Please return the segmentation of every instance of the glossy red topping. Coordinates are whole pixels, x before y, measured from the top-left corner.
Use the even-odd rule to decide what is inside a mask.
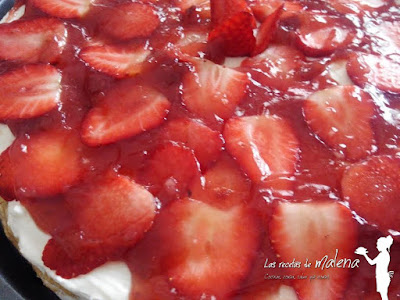
[[[39,227],[52,236],[43,253],[44,264],[65,278],[74,278],[110,261],[123,260],[132,272],[131,299],[298,299],[377,299],[374,269],[362,260],[358,268],[300,269],[264,268],[265,260],[280,262],[319,260],[325,255],[355,259],[354,249],[359,246],[367,247],[373,256],[378,237],[391,234],[394,238],[389,269],[400,273],[399,214],[400,93],[399,81],[399,29],[400,11],[393,1],[375,0],[298,1],[230,0],[64,1],[26,0],[26,13],[20,20],[0,25],[0,121],[10,127],[17,140],[0,156],[0,196],[10,201],[16,198],[26,207]],[[330,275],[328,280],[265,280],[266,275],[302,275]],[[400,281],[395,275],[390,285],[389,299],[398,297]],[[4,21],[9,22],[17,16],[15,10]]]

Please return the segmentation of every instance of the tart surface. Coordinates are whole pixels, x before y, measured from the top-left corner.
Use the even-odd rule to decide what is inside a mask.
[[[374,268],[354,252],[360,246],[367,247],[374,258],[377,254],[376,241],[380,236],[393,235],[390,269],[395,272],[388,291],[389,299],[400,298],[400,46],[400,8],[395,1],[338,0],[334,1],[186,0],[108,1],[32,0],[18,2],[0,24],[0,195],[9,204],[2,204],[2,220],[11,239],[54,289],[68,292],[77,298],[135,299],[380,299],[375,287]],[[322,268],[315,263],[325,256],[336,260],[332,267]],[[306,262],[312,262],[311,268],[303,267]],[[29,239],[28,229],[36,233]],[[338,266],[339,259],[349,262]],[[27,249],[36,248],[34,256]]]

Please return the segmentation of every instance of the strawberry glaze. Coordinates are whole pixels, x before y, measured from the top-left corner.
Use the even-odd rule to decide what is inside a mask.
[[[232,159],[222,145],[225,121],[220,118],[202,118],[182,102],[182,83],[195,64],[184,53],[199,55],[220,64],[224,59],[224,50],[216,43],[194,42],[194,50],[186,45],[179,51],[179,43],[190,32],[208,33],[214,27],[209,18],[209,8],[203,4],[182,11],[174,1],[143,1],[157,13],[160,24],[149,29],[140,37],[118,40],[118,36],[102,29],[105,14],[115,5],[130,2],[101,0],[96,2],[82,19],[63,19],[68,34],[67,43],[58,61],[52,64],[62,72],[61,106],[42,116],[25,120],[5,120],[18,140],[52,129],[71,132],[74,141],[80,134],[82,122],[90,109],[105,98],[105,93],[116,85],[119,79],[93,69],[79,58],[79,51],[85,47],[100,44],[115,44],[119,47],[145,45],[152,51],[144,63],[139,74],[129,80],[132,85],[145,84],[155,89],[166,97],[170,103],[165,121],[156,124],[141,134],[106,145],[94,147],[79,143],[83,174],[71,180],[56,195],[38,197],[21,188],[15,189],[15,195],[29,211],[40,228],[53,237],[53,241],[63,241],[44,253],[51,261],[52,250],[68,242],[79,244],[89,242],[75,236],[76,216],[74,209],[66,199],[66,194],[70,186],[80,187],[109,172],[117,172],[143,186],[156,198],[157,212],[161,217],[155,217],[153,226],[136,245],[125,247],[112,247],[105,253],[94,248],[85,262],[64,258],[57,267],[65,271],[72,262],[75,268],[70,277],[88,272],[106,261],[125,260],[132,272],[133,287],[130,299],[177,299],[181,296],[191,297],[190,292],[181,294],[170,281],[168,268],[171,262],[166,263],[164,256],[171,257],[167,238],[163,229],[166,208],[197,191],[199,177],[211,170],[220,157]],[[346,157],[340,150],[334,150],[311,130],[305,121],[303,107],[305,99],[317,91],[338,85],[327,69],[335,61],[353,59],[352,54],[361,52],[388,56],[396,65],[400,60],[400,40],[397,26],[400,21],[400,9],[390,0],[373,9],[356,9],[346,16],[342,12],[348,12],[347,1],[303,1],[286,2],[277,27],[271,39],[269,62],[259,56],[247,59],[235,70],[248,74],[249,82],[244,96],[232,115],[237,117],[269,114],[286,120],[298,141],[299,152],[294,173],[283,178],[284,183],[277,186],[285,191],[276,194],[270,184],[250,181],[236,161],[230,161],[227,170],[240,173],[243,178],[237,179],[244,191],[236,202],[241,202],[254,220],[246,225],[255,236],[262,236],[253,247],[255,252],[247,267],[234,283],[229,283],[230,290],[219,295],[236,299],[250,299],[260,291],[272,293],[283,283],[291,286],[290,279],[284,282],[264,280],[264,259],[279,260],[268,236],[268,222],[279,201],[298,202],[344,202],[348,206],[348,199],[343,199],[341,183],[343,174],[355,161]],[[371,124],[374,135],[373,146],[364,154],[398,156],[400,152],[400,97],[396,88],[386,86],[372,75],[366,80],[357,79],[362,75],[351,67],[348,72],[353,81],[372,97],[375,106]],[[374,269],[362,260],[359,268],[350,270],[341,299],[380,299],[375,291]],[[371,257],[375,257],[374,249],[377,238],[388,233],[351,211],[357,220],[358,244],[371,249]],[[396,238],[391,250],[392,261],[389,268],[398,275],[392,280],[389,290],[389,299],[400,299],[400,245],[398,232],[389,231]],[[203,131],[195,126],[184,137],[168,133],[168,127],[172,122],[185,123],[182,118],[191,119],[207,127]],[[259,6],[259,0],[248,0],[258,17],[263,15],[262,7],[273,12],[281,3]],[[28,1],[23,20],[47,16]],[[9,72],[19,67],[22,63],[1,61],[0,74]],[[18,150],[14,144],[3,156],[8,155],[11,163],[18,164]],[[211,151],[195,158],[200,144]],[[0,184],[1,195],[10,199],[9,192]],[[276,269],[274,275],[283,275],[285,270]],[[389,70],[399,77],[399,68]],[[222,207],[233,205],[221,199]],[[400,211],[399,198],[393,209]],[[274,52],[276,45],[287,47]],[[15,178],[14,186],[20,187],[19,179]],[[172,260],[179,260],[180,256],[176,253]],[[169,229],[166,234],[174,235],[173,230]]]

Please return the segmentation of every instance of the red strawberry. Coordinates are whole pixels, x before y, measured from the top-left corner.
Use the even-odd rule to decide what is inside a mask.
[[[69,279],[74,278],[80,275],[86,274],[107,262],[108,258],[95,251],[88,251],[82,252],[81,256],[76,258],[72,258],[66,250],[53,238],[46,244],[43,252],[42,257],[44,264],[49,268],[55,271],[57,275],[61,276],[65,279]]]
[[[170,107],[170,103],[164,95],[150,87],[135,84],[130,81],[125,81],[120,83],[106,93],[105,97],[96,105],[90,110],[83,121],[81,134],[84,142],[90,146],[94,146],[112,143],[122,139],[128,138],[158,126],[164,121]]]
[[[397,62],[383,56],[368,54],[358,53],[351,56],[347,65],[347,71],[351,79],[358,85],[363,86],[371,84],[384,91],[399,93],[400,91],[400,75],[398,71],[400,67],[400,63]]]
[[[376,224],[382,230],[386,230],[390,229],[400,231],[400,216],[398,212],[400,207],[399,199],[400,191],[400,159],[389,156],[372,156],[365,161],[352,165],[344,174],[342,181],[342,191],[344,199],[350,203],[350,207],[358,214],[372,224]]]
[[[299,143],[290,126],[286,121],[275,116],[261,115],[263,116],[255,116],[236,118],[232,118],[226,123],[223,135],[226,141],[226,147],[228,151],[238,162],[243,169],[254,182],[258,183],[266,180],[278,183],[282,179],[291,177],[294,173],[299,151],[298,147]]]
[[[111,37],[120,40],[127,40],[139,37],[146,37],[152,34],[152,33],[159,25],[160,21],[154,9],[149,4],[135,3],[126,3],[118,5],[114,7],[102,10],[99,16],[99,29]]]
[[[184,75],[183,82],[182,99],[184,104],[188,110],[203,118],[210,120],[227,119],[231,117],[240,101],[244,96],[248,80],[247,75],[238,71],[215,64],[210,61],[205,60],[196,62],[195,67],[195,72],[189,72]]]
[[[312,95],[305,101],[304,108],[304,115],[309,126],[325,143],[343,156],[350,160],[357,160],[365,157],[373,151],[374,142],[374,134],[370,122],[374,115],[374,105],[372,99],[368,94],[357,87],[353,86],[335,86],[317,92]]]
[[[281,261],[286,262],[298,261],[302,263],[300,268],[290,268],[290,275],[303,275],[308,277],[304,280],[295,279],[293,283],[300,299],[315,300],[324,299],[328,300],[341,299],[346,285],[349,273],[348,262],[344,264],[348,267],[343,269],[343,262],[340,268],[323,268],[317,266],[316,261],[327,255],[328,259],[334,259],[338,250],[337,262],[343,258],[352,259],[357,240],[357,225],[350,211],[343,205],[332,202],[324,203],[280,203],[273,214],[269,227],[271,241]],[[321,279],[309,280],[312,275],[318,276],[322,275],[329,276],[329,279]],[[306,268],[302,265],[307,261],[312,264],[310,268]]]
[[[98,71],[102,72],[115,77],[119,78],[135,76],[142,71],[143,65],[151,51],[145,46],[136,47],[131,49],[123,47],[106,45],[98,46],[90,46],[81,50],[79,57],[90,66]]]
[[[382,55],[390,55],[394,54],[399,53],[400,49],[400,21],[384,21],[373,27],[373,24],[369,24],[367,29],[373,37],[372,38],[375,45],[372,47],[379,49],[376,51]]]
[[[176,119],[167,123],[163,129],[162,134],[162,138],[168,141],[173,141],[182,143],[188,148],[192,149],[197,159],[203,167],[207,167],[209,164],[217,159],[222,149],[223,143],[221,135],[218,132],[214,131],[199,121],[190,119],[185,119]]]
[[[196,179],[190,187],[191,194],[191,198],[204,202],[217,207],[230,207],[248,202],[250,195],[251,183],[248,178],[246,178],[234,160],[227,155],[222,155],[222,157],[217,161],[213,167],[208,170],[200,180]]]
[[[16,199],[14,189],[15,182],[13,166],[11,163],[9,153],[9,149],[8,147],[0,156],[0,197],[1,197],[6,200],[9,201]]]
[[[156,150],[152,158],[148,162],[143,175],[151,186],[151,191],[155,194],[162,192],[166,199],[161,199],[166,201],[172,198],[179,198],[187,195],[189,185],[193,178],[200,174],[199,166],[197,161],[191,150],[187,148],[174,143],[169,143]]]
[[[196,57],[203,56],[207,49],[207,32],[198,30],[188,31],[183,33],[184,36],[177,41],[174,45],[175,48],[185,54]]]
[[[31,20],[17,21],[7,24],[0,24],[0,59],[9,60],[14,60],[33,63],[36,62],[54,62],[58,60],[65,46],[66,42],[67,32],[65,26],[59,20],[46,18],[38,18]]]
[[[92,241],[96,240],[105,247],[131,247],[136,243],[151,226],[156,213],[156,207],[154,199],[150,192],[127,177],[118,175],[113,173],[103,175],[103,177],[72,189],[66,195],[66,200],[72,212],[73,217],[77,223],[84,238]]]
[[[270,45],[264,52],[254,57],[245,59],[241,66],[249,70],[253,79],[265,86],[282,90],[286,90],[301,80],[301,71],[305,63],[305,57],[301,52],[288,46],[278,45]]]
[[[255,19],[245,0],[211,0],[211,14],[213,27],[209,35],[209,41],[227,56],[241,56],[251,54],[255,46],[255,38],[253,34],[256,24]]]
[[[52,110],[60,103],[61,85],[61,75],[56,68],[50,65],[25,65],[25,66],[4,74],[0,76],[0,119],[8,119],[31,118],[39,116]]]
[[[367,11],[373,12],[379,10],[387,5],[390,2],[387,0],[372,0],[374,1],[368,0],[335,0],[333,1],[325,1],[327,2],[331,5],[339,12],[343,14],[356,13],[363,13]]]
[[[277,10],[284,4],[284,1],[280,0],[249,0],[249,6],[257,20],[262,23],[267,19],[267,17],[274,13]]]
[[[300,19],[301,25],[297,32],[297,45],[306,55],[314,57],[315,56],[324,56],[333,53],[335,50],[343,48],[350,44],[355,36],[355,30],[349,25],[343,24],[343,21],[337,17],[318,14],[305,13],[300,15]]]
[[[280,6],[267,17],[260,26],[256,38],[256,45],[252,55],[257,55],[265,51],[269,45],[276,31],[279,19],[283,11],[283,4]]]
[[[160,245],[171,245],[165,256],[162,257],[162,263],[172,286],[176,288],[179,293],[191,299],[209,298],[226,299],[239,288],[239,284],[249,271],[256,251],[259,244],[259,231],[254,217],[242,206],[236,206],[228,210],[222,210],[201,202],[188,199],[175,201],[164,210],[159,219],[161,228]]]
[[[60,193],[64,191],[72,185],[76,184],[83,174],[82,155],[82,147],[79,137],[70,132],[58,130],[53,130],[34,133],[29,135],[27,134],[16,139],[10,150],[10,154],[11,162],[14,166],[16,194],[20,193],[26,197],[44,197]]]
[[[82,17],[87,14],[90,8],[91,0],[31,0],[32,4],[34,5],[43,11],[53,16],[63,18],[77,18]]]

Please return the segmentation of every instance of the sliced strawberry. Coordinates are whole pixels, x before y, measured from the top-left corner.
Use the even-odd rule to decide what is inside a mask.
[[[213,46],[219,49],[225,56],[241,56],[251,54],[255,46],[255,38],[253,34],[256,24],[254,16],[252,14],[250,9],[245,0],[211,0],[212,29],[209,35],[209,40]]]
[[[14,189],[15,191],[15,182],[13,166],[11,163],[9,153],[9,149],[8,147],[0,156],[0,197],[7,201],[11,201],[15,199],[16,199]]]
[[[341,299],[346,286],[349,273],[349,262],[342,264],[340,269],[336,267],[328,268],[325,263],[325,268],[316,265],[317,261],[322,260],[324,256],[328,256],[327,260],[336,258],[336,262],[343,258],[352,259],[357,240],[357,225],[350,211],[345,206],[332,202],[324,203],[280,203],[273,214],[269,227],[270,238],[276,251],[282,262],[292,262],[293,260],[301,262],[301,267],[288,269],[289,275],[296,276],[300,275],[307,276],[306,280],[294,279],[293,284],[298,294],[300,299],[314,300],[325,299]],[[329,279],[320,279],[310,280],[310,276],[329,276]],[[306,261],[312,264],[310,268],[303,267]]]
[[[20,193],[27,197],[43,197],[61,193],[79,181],[83,174],[83,166],[81,160],[82,145],[78,136],[70,132],[58,130],[45,131],[19,137],[10,148],[10,154],[11,162],[14,166],[16,193]]]
[[[191,198],[204,202],[217,207],[230,207],[248,202],[250,196],[251,182],[241,171],[239,167],[233,159],[224,153],[213,167],[208,170],[200,180],[195,179],[190,188],[191,194]]]
[[[86,274],[107,262],[108,259],[99,253],[94,251],[87,251],[83,253],[80,257],[76,258],[72,258],[69,254],[55,239],[51,239],[46,245],[42,255],[42,259],[45,265],[56,272],[56,274],[66,279],[74,278],[80,275]]]
[[[259,183],[263,181],[271,182],[272,187],[279,187],[281,182],[293,176],[298,156],[298,141],[289,124],[284,120],[275,116],[270,116],[264,115],[236,118],[232,118],[226,123],[223,135],[226,141],[226,147],[228,151],[238,162],[243,169],[254,182]]]
[[[286,90],[301,80],[301,70],[305,63],[305,57],[301,52],[292,47],[281,45],[270,45],[264,52],[254,57],[245,59],[242,63],[241,66],[249,70],[253,79],[265,86],[282,90]]]
[[[254,50],[252,54],[254,56],[259,54],[265,51],[269,45],[276,31],[279,19],[283,11],[283,3],[282,5],[276,8],[276,10],[271,13],[263,22],[260,26],[256,38],[256,45]]]
[[[102,177],[84,185],[79,186],[70,190],[66,195],[66,200],[79,227],[85,239],[96,240],[104,246],[115,247],[131,247],[136,243],[151,226],[156,213],[156,208],[154,199],[150,192],[127,177],[118,175],[114,173],[106,174]]]
[[[182,100],[187,109],[199,116],[208,120],[225,119],[231,117],[240,101],[243,97],[248,83],[247,75],[238,71],[215,64],[210,61],[204,60],[196,62],[195,67],[195,72],[190,72],[184,75],[183,81]]]
[[[153,194],[162,194],[166,201],[172,199],[187,195],[188,191],[188,187],[193,178],[200,174],[199,166],[197,161],[191,150],[183,146],[173,143],[169,143],[156,150],[152,158],[148,162],[144,173],[146,182],[147,180],[151,186],[151,190]]]
[[[118,78],[131,77],[136,75],[141,72],[143,68],[143,64],[148,56],[151,52],[146,45],[132,48],[133,49],[119,46],[104,45],[98,46],[90,46],[81,50],[79,57],[90,66],[96,70]]]
[[[371,84],[384,91],[399,93],[400,91],[400,75],[398,71],[400,67],[400,63],[397,62],[383,56],[369,54],[358,53],[351,56],[347,65],[347,71],[351,79],[357,84],[364,87],[367,84]]]
[[[145,86],[135,84],[130,81],[123,81],[110,90],[100,102],[90,110],[83,121],[81,134],[84,142],[90,146],[94,146],[112,143],[122,139],[128,138],[158,126],[164,121],[170,107],[170,103],[164,95],[152,88]]]
[[[80,18],[87,14],[90,8],[91,0],[31,0],[31,3],[46,13],[56,17],[63,18]]]
[[[132,3],[126,3],[118,5],[114,7],[102,10],[99,16],[99,29],[110,37],[121,40],[127,40],[139,37],[146,37],[152,34],[152,33],[159,25],[160,21],[153,7],[147,4],[134,2]]]
[[[178,40],[174,45],[178,50],[185,54],[196,57],[200,56],[201,58],[207,50],[207,39],[208,33],[205,31],[195,30],[193,31],[187,31],[183,33],[183,37]]]
[[[0,119],[10,119],[31,118],[39,116],[52,110],[60,103],[61,85],[61,75],[56,68],[50,65],[26,65],[13,71],[0,75]]]
[[[228,18],[223,22],[213,27],[213,28],[208,37],[209,42],[226,56],[240,56],[249,55],[254,51],[256,40],[253,34],[253,30],[255,27],[255,22],[254,17],[250,12],[244,11],[236,14]],[[216,0],[219,1],[226,1],[224,0]]]
[[[305,13],[300,16],[301,25],[297,32],[297,46],[308,56],[323,56],[328,55],[339,49],[343,48],[350,44],[355,36],[355,30],[349,25],[343,23],[342,19],[332,16],[317,14]]]
[[[243,206],[237,206],[227,210],[222,210],[201,202],[188,199],[175,201],[163,211],[159,218],[162,229],[160,240],[161,245],[171,245],[166,255],[162,257],[162,264],[166,270],[171,285],[176,288],[178,292],[191,299],[209,298],[226,299],[239,288],[239,284],[249,271],[256,251],[258,247],[260,236],[255,219]]]
[[[400,21],[384,21],[374,26],[372,26],[376,24],[368,24],[367,30],[373,37],[373,41],[376,46],[376,48],[374,44],[374,51],[377,47],[377,52],[383,55],[391,55],[399,53],[400,49]]]
[[[400,205],[399,201],[400,189],[400,159],[389,156],[374,156],[369,158],[365,161],[351,166],[344,174],[342,181],[342,191],[344,199],[350,202],[350,206],[358,214],[372,224],[376,224],[381,230],[386,230],[390,229],[400,231],[400,216],[398,212]]]
[[[221,135],[216,131],[214,131],[199,121],[195,120],[181,118],[183,119],[178,119],[168,122],[163,129],[162,134],[162,139],[183,143],[188,148],[192,149],[197,159],[203,167],[207,167],[209,164],[217,159],[222,149],[223,143]]]
[[[280,0],[249,0],[249,6],[257,20],[262,23],[272,14],[281,7],[284,3],[284,1]]]
[[[31,20],[17,21],[6,24],[0,24],[0,59],[9,60],[14,60],[33,63],[36,62],[54,62],[58,60],[66,44],[67,32],[65,26],[59,20],[46,18],[39,18]]]
[[[350,160],[358,160],[372,153],[375,142],[374,135],[371,125],[371,120],[374,115],[374,105],[372,99],[368,94],[357,87],[353,86],[335,86],[317,92],[312,95],[305,101],[304,108],[304,114],[307,122],[311,129],[329,146],[333,148],[336,152]]]
[[[339,12],[343,14],[355,13],[360,14],[358,13],[363,13],[366,11],[375,12],[373,11],[378,11],[390,3],[389,2],[388,0],[335,0],[333,1],[325,1],[327,2],[332,6]]]

